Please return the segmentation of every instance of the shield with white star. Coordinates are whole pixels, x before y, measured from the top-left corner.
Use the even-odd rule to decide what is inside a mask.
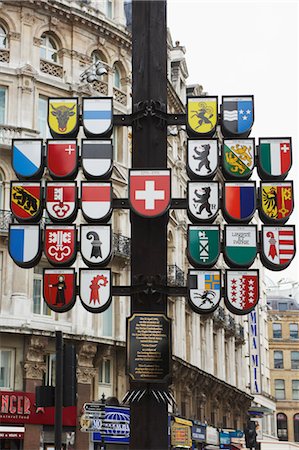
[[[249,314],[256,306],[259,300],[259,270],[253,270],[243,271],[225,270],[225,304],[228,310],[234,314],[239,315]]]
[[[264,223],[283,224],[288,221],[289,218],[293,211],[294,204],[293,191],[293,181],[283,181],[281,182],[261,182],[259,196],[260,197],[259,214],[261,219]]]
[[[251,175],[255,165],[255,141],[252,137],[251,139],[224,139],[223,143],[222,152],[222,165],[225,177],[228,179],[248,179]]]
[[[261,259],[264,265],[269,269],[275,271],[279,271],[284,269],[289,266],[293,259],[296,251],[295,230],[295,226],[267,226],[263,225],[261,233]]]
[[[219,304],[221,297],[221,270],[207,271],[193,270],[189,270],[188,275],[188,296],[189,304],[194,311],[200,314],[209,313],[215,311]]]
[[[218,151],[218,139],[188,139],[187,164],[187,171],[189,178],[194,179],[212,179],[214,176],[218,167],[218,162],[219,158]]]
[[[221,127],[222,133],[224,137],[235,137],[233,136],[247,137],[251,130],[254,120],[254,106],[253,95],[247,96],[222,96],[221,115]]]
[[[74,221],[76,217],[77,213],[77,182],[51,182],[47,181],[46,184],[46,209],[48,214],[50,218],[53,222],[62,222],[69,223]]]
[[[188,198],[188,207],[187,211],[189,219],[194,223],[201,222],[212,222],[216,217],[218,213],[219,207],[219,186],[218,182],[214,181],[206,182],[197,182],[189,181],[187,194]]]
[[[74,262],[76,258],[77,244],[77,240],[76,225],[46,225],[45,229],[44,240],[44,251],[47,258],[50,263],[55,266],[59,266],[63,265],[67,266],[71,266]]]
[[[257,167],[259,176],[264,180],[281,180],[285,179],[292,165],[292,141],[290,137],[285,138],[260,138],[258,148],[258,163]]]
[[[131,169],[129,173],[129,199],[132,210],[139,215],[148,218],[152,218],[160,216],[167,212],[170,205],[171,195],[171,169],[155,170],[139,170]]]
[[[79,286],[79,294],[81,302],[84,308],[88,311],[94,313],[99,313],[104,311],[110,306],[112,297],[111,294],[111,269],[80,269]]]

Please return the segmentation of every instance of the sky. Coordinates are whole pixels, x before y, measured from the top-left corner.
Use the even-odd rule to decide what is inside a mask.
[[[296,224],[297,246],[299,250],[299,141],[298,122],[299,88],[298,70],[299,54],[298,29],[299,19],[299,1],[251,0],[228,1],[224,0],[167,0],[168,24],[173,40],[186,47],[186,58],[189,74],[187,84],[200,84],[209,95],[217,95],[220,103],[222,95],[254,95],[255,113],[255,121],[250,136],[256,138],[256,143],[259,137],[292,137],[293,155],[293,166],[286,180],[294,180],[294,189],[295,209],[288,223]],[[279,272],[267,271],[267,275],[275,282],[283,278],[299,281],[299,251],[289,268]]]

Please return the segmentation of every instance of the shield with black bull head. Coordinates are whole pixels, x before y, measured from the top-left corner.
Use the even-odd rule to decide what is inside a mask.
[[[77,136],[79,128],[79,121],[78,102],[78,98],[48,98],[48,123],[51,134],[54,138],[67,137],[71,137],[73,138]]]

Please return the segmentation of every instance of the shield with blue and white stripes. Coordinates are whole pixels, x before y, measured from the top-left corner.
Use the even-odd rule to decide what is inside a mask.
[[[106,136],[110,135],[112,129],[113,109],[112,98],[108,97],[101,98],[100,96],[95,98],[83,98],[83,115],[82,113],[84,130],[86,137],[95,137]]]
[[[31,268],[35,266],[39,261],[41,257],[41,237],[40,228],[39,224],[29,225],[14,224],[10,224],[9,231],[9,244],[8,246],[10,255],[14,262],[19,266],[23,268]]]
[[[12,143],[12,166],[18,178],[22,180],[25,179],[31,179],[36,180],[40,179],[43,173],[43,154],[42,139],[14,139]]]

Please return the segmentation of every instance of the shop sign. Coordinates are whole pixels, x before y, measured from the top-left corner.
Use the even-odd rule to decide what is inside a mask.
[[[192,446],[191,433],[191,426],[185,425],[177,422],[177,421],[172,424],[171,429],[171,445],[174,447],[179,447],[188,448]]]
[[[22,427],[0,426],[0,439],[6,439],[23,440],[24,438],[25,427]]]
[[[208,426],[207,425],[206,432],[206,443],[209,444],[215,445],[219,445],[219,434],[216,428],[215,428]]]
[[[252,310],[248,316],[249,334],[249,340],[250,362],[250,377],[251,393],[255,395],[262,393],[261,380],[261,372],[260,351],[259,332],[258,315],[256,310]]]
[[[129,445],[130,441],[130,409],[123,407],[111,407],[105,406],[105,417],[102,423],[103,428],[104,432],[102,431],[97,431],[92,433],[92,442],[102,442],[102,435],[103,433],[104,443],[115,444],[122,444]]]
[[[0,423],[24,423],[50,425],[54,425],[55,409],[54,407],[36,407],[35,393],[9,391],[0,391]],[[76,406],[63,407],[63,426],[76,426]]]
[[[193,425],[192,428],[192,440],[194,441],[201,442],[205,442],[206,436],[206,426],[204,425]]]
[[[220,448],[223,449],[228,449],[230,448],[231,438],[230,434],[225,432],[220,432],[219,435]]]

